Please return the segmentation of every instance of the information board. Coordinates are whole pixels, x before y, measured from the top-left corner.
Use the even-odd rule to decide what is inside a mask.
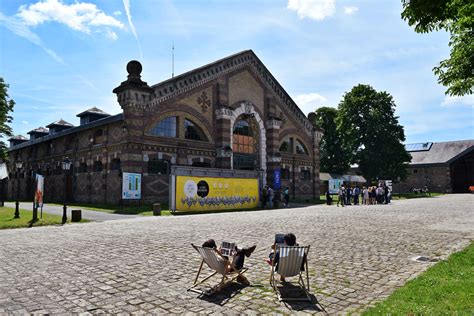
[[[330,179],[329,182],[329,193],[332,194],[338,194],[339,189],[342,184],[343,184],[343,180],[341,179]]]
[[[122,199],[141,199],[141,183],[142,175],[139,173],[128,173],[124,172],[123,174],[122,189]]]

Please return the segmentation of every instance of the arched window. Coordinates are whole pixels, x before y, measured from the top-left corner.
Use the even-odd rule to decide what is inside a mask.
[[[208,141],[208,140],[201,128],[191,121],[185,118],[184,122],[185,134],[185,138],[188,139],[202,141]]]
[[[156,136],[172,137],[176,137],[177,135],[177,117],[175,116],[171,116],[173,117],[168,117],[164,119],[155,125],[149,132],[149,134]]]
[[[308,155],[308,151],[304,145],[300,140],[296,140],[296,152],[297,154],[301,154]]]
[[[101,172],[103,169],[102,162],[100,161],[95,161],[93,165],[93,172]]]
[[[233,152],[236,153],[251,154],[255,154],[256,148],[255,139],[251,128],[249,123],[245,120],[240,120],[235,123],[233,131]]]
[[[115,158],[111,160],[110,166],[110,170],[120,170],[121,168],[121,160],[119,158]]]
[[[169,169],[168,167],[171,163],[167,160],[155,158],[151,158],[148,162],[148,173],[151,174],[169,174]]]
[[[279,151],[282,152],[290,152],[289,143],[288,141],[284,141],[281,145]]]

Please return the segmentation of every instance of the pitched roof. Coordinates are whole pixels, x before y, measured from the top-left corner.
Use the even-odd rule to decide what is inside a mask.
[[[25,136],[21,135],[15,135],[8,139],[9,141],[11,140],[15,140],[28,141],[28,140]]]
[[[248,67],[277,98],[283,106],[281,110],[289,117],[294,119],[304,127],[305,132],[310,133],[313,131],[313,126],[307,117],[284,89],[252,50],[246,50],[197,68],[161,82],[152,86],[154,92],[151,100],[151,104],[157,104],[182,94],[183,93],[214,80],[223,75]]]
[[[37,128],[32,130],[27,133],[28,134],[40,133],[44,134],[48,134],[49,132],[49,130],[43,127],[39,127]]]
[[[81,117],[86,115],[88,114],[92,114],[100,116],[109,116],[111,115],[107,113],[100,109],[96,107],[93,107],[76,115],[77,117]]]
[[[440,164],[449,163],[461,155],[471,150],[474,150],[474,140],[460,140],[462,141],[434,142],[429,150],[409,152],[412,157],[410,165],[427,164]]]
[[[64,119],[60,119],[60,120],[54,122],[46,126],[47,127],[49,128],[55,126],[65,126],[74,127],[74,125],[72,125],[72,124],[68,122],[63,120]]]

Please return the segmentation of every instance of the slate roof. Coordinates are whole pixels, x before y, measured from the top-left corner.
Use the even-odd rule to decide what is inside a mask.
[[[40,133],[44,134],[48,134],[49,132],[49,130],[43,127],[39,127],[37,128],[32,130],[27,133],[28,134]]]
[[[425,151],[421,151],[409,152],[412,157],[411,165],[436,164],[441,164],[450,163],[460,156],[474,149],[474,140],[460,140],[462,141],[434,142],[429,150]]]
[[[89,109],[76,115],[78,117],[87,116],[85,115],[92,114],[100,116],[109,116],[111,115],[107,113],[96,107],[93,107]]]
[[[28,141],[28,140],[25,136],[21,135],[16,135],[8,139],[9,141],[11,140],[15,140]]]
[[[47,127],[49,128],[55,126],[65,126],[74,127],[74,125],[68,122],[63,120],[64,119],[60,119],[60,120],[54,122],[46,126]]]

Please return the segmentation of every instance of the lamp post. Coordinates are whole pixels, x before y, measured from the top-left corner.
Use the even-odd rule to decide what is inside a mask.
[[[63,160],[62,164],[62,168],[64,172],[64,196],[63,211],[62,222],[64,225],[67,221],[67,212],[66,214],[67,208],[67,174],[72,164],[71,160],[67,157]]]
[[[17,171],[17,190],[16,194],[15,211],[14,218],[20,218],[19,211],[19,197],[20,187],[19,178],[20,180],[19,174],[22,168],[23,164],[23,163],[20,158],[15,162],[15,164]]]

